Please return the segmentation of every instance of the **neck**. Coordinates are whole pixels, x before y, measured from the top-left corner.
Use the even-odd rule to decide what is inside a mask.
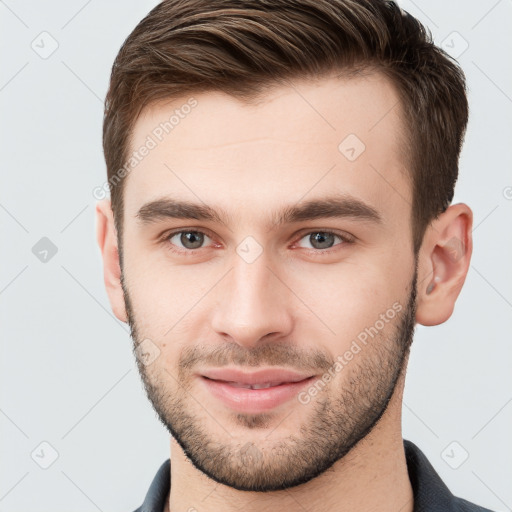
[[[304,484],[289,489],[265,493],[240,491],[215,482],[193,466],[175,440],[171,438],[171,490],[166,511],[197,510],[204,512],[227,512],[243,510],[248,512],[282,510],[304,510],[348,512],[368,511],[391,512],[413,512],[413,493],[408,474],[401,430],[402,383],[398,385],[386,411],[370,433],[364,438],[346,455],[320,476]]]

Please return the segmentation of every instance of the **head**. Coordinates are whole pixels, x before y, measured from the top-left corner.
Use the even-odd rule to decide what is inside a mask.
[[[457,65],[435,45],[420,23],[391,2],[362,0],[247,1],[211,0],[163,1],[144,18],[125,41],[115,61],[106,100],[103,139],[111,199],[98,203],[98,240],[103,253],[107,291],[116,317],[130,324],[137,363],[149,398],[164,424],[196,467],[213,479],[239,489],[268,491],[305,483],[338,462],[388,416],[399,422],[399,414],[389,409],[401,392],[415,324],[436,325],[449,319],[467,273],[471,251],[472,211],[464,204],[451,205],[468,111],[463,74]],[[294,368],[312,378],[292,399],[265,411],[231,408],[213,396],[201,375],[215,366],[252,371],[258,367]]]

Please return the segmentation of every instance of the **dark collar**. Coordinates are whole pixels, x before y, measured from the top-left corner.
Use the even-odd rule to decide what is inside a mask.
[[[413,491],[414,499],[414,512],[491,512],[490,510],[471,503],[461,498],[455,497],[450,491],[422,451],[412,441],[404,440],[404,446],[409,477]]]
[[[414,512],[492,512],[487,509],[478,506],[463,499],[454,496],[449,490],[421,450],[411,441],[404,440],[404,446],[409,477],[414,495]],[[165,501],[168,496],[170,488],[170,459],[167,459],[159,468],[149,488],[143,504],[135,512],[163,512],[165,507]]]

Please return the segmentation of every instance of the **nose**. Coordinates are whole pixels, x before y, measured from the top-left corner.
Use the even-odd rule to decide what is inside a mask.
[[[247,348],[255,347],[264,337],[267,342],[269,337],[279,338],[290,335],[293,325],[292,309],[293,305],[293,294],[270,266],[264,252],[255,262],[248,263],[236,254],[234,258],[233,267],[222,283],[212,321],[212,328],[220,336]]]

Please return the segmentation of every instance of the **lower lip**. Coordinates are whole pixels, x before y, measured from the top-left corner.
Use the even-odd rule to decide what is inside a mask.
[[[270,410],[284,403],[297,396],[301,389],[308,385],[314,378],[314,376],[298,382],[286,383],[280,385],[262,389],[255,389],[235,387],[224,381],[213,380],[201,376],[200,379],[214,396],[218,398],[227,406],[240,412],[251,413],[256,413]]]

